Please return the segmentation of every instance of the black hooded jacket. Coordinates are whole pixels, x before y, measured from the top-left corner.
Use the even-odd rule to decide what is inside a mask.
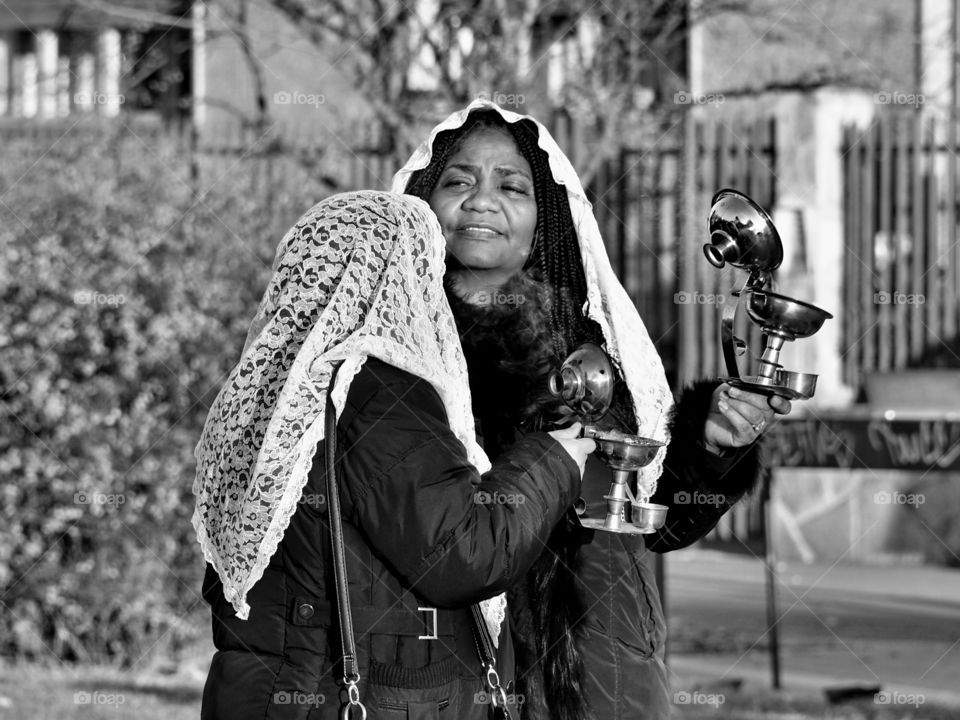
[[[530,434],[499,458],[482,477],[468,461],[464,447],[450,430],[441,398],[429,383],[375,359],[368,359],[352,382],[338,426],[337,463],[346,550],[347,574],[361,675],[360,693],[371,718],[486,719],[489,706],[472,633],[469,607],[518,583],[579,491],[580,475],[576,464],[555,440],[543,433]],[[214,570],[208,568],[203,594],[212,607],[215,653],[204,691],[202,717],[209,720],[338,718],[343,697],[335,594],[331,568],[324,469],[325,449],[321,442],[299,506],[266,572],[247,597],[252,610],[246,622],[236,618]],[[510,632],[501,632],[500,665],[505,685],[513,677]]]

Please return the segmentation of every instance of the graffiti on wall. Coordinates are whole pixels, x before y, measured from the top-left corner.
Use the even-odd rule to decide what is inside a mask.
[[[771,467],[820,467],[850,469],[897,469],[946,471],[960,470],[960,419],[889,419],[884,417],[854,418],[846,417],[785,419],[772,428],[764,440],[764,449]]]

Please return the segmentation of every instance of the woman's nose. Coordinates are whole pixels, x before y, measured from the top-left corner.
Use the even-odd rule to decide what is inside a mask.
[[[463,208],[468,210],[481,211],[489,211],[496,210],[499,205],[492,186],[489,183],[481,182],[476,184],[463,203]]]

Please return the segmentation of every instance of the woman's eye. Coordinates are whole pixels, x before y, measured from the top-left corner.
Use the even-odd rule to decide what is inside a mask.
[[[525,187],[517,185],[505,185],[504,189],[509,192],[521,194],[527,194],[527,190]]]

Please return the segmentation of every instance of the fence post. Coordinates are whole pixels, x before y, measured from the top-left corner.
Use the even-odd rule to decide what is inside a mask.
[[[766,614],[769,640],[771,671],[771,684],[773,689],[781,689],[781,683],[778,612],[776,586],[775,563],[775,550],[773,546],[771,535],[772,517],[772,509],[770,501],[771,492],[772,474],[770,470],[766,468],[763,472],[761,491],[761,503],[764,510],[764,557],[766,600]]]
[[[13,48],[11,44],[12,35],[5,31],[0,31],[0,117],[6,116],[11,114],[10,99],[12,67]]]
[[[36,42],[36,48],[38,63],[38,117],[49,119],[57,116],[57,92],[59,43],[57,33],[51,30],[42,30],[37,33]]]
[[[925,218],[925,203],[926,177],[929,170],[925,159],[924,138],[923,134],[924,124],[922,116],[915,114],[912,118],[910,138],[912,145],[912,164],[908,171],[912,177],[912,199],[911,204],[912,226],[912,284],[916,292],[920,292],[924,287],[925,268],[928,261]],[[924,325],[922,321],[923,309],[917,308],[913,314],[910,330],[909,349],[909,357],[919,357],[923,351],[923,339]]]
[[[698,170],[699,142],[698,124],[689,109],[684,112],[684,141],[682,150],[683,172],[683,190],[680,245],[677,250],[679,283],[678,290],[682,292],[695,287],[696,267],[696,256],[695,251],[699,214],[697,174]],[[695,349],[698,345],[696,315],[692,306],[680,304],[676,309],[679,325],[677,374],[679,387],[697,377],[699,369]]]

